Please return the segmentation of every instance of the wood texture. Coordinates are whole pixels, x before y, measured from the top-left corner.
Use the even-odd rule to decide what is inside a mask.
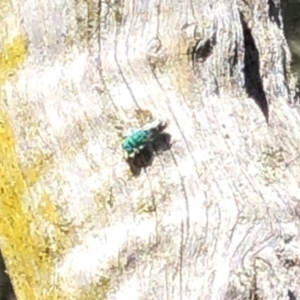
[[[300,273],[299,256],[299,162],[300,122],[297,101],[297,80],[290,67],[291,58],[283,32],[282,19],[278,1],[251,0],[247,1],[155,1],[151,0],[81,1],[46,1],[27,0],[13,3],[11,8],[19,26],[13,31],[4,17],[1,22],[7,26],[7,43],[13,43],[15,36],[26,36],[26,58],[15,76],[3,76],[1,113],[6,134],[2,136],[1,145],[10,140],[10,146],[1,150],[1,160],[14,162],[5,165],[1,176],[17,183],[5,185],[1,220],[9,213],[12,226],[2,221],[3,252],[19,299],[181,299],[287,299],[292,295],[299,296]],[[123,157],[120,144],[125,131],[143,124],[149,116],[168,119],[172,147],[155,155],[152,165],[133,177]],[[13,247],[16,239],[27,247]],[[14,199],[5,196],[9,191],[14,195]],[[24,234],[19,234],[20,223]]]

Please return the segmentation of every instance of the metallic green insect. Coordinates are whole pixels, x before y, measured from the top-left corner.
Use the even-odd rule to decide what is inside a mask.
[[[167,125],[167,122],[160,120],[155,120],[149,123],[148,123],[144,126],[142,128],[133,130],[130,135],[128,135],[125,139],[122,144],[122,147],[125,152],[125,155],[129,157],[133,157],[150,142],[154,140],[153,139],[165,129]]]

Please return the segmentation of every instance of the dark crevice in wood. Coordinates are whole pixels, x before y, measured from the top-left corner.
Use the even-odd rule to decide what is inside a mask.
[[[265,118],[267,123],[269,119],[269,109],[268,104],[263,86],[262,80],[260,74],[260,62],[259,53],[256,46],[253,36],[250,29],[245,21],[244,15],[240,11],[242,25],[243,29],[244,39],[244,46],[245,50],[244,63],[245,85],[246,91],[250,97],[254,99],[256,104],[258,105],[263,114]]]
[[[196,42],[194,46],[190,49],[187,50],[187,54],[192,56],[193,68],[194,70],[195,63],[200,60],[201,62],[205,62],[206,60],[212,53],[213,48],[216,44],[216,34],[214,34],[211,38],[204,40],[196,40]]]
[[[293,101],[290,101],[290,104],[295,105],[299,103],[300,95],[300,85],[299,78],[298,78],[296,86],[295,93],[294,97],[291,100]]]
[[[278,2],[278,0],[268,0],[268,4],[269,8],[268,11],[269,17],[271,21],[276,23],[279,29],[280,28],[281,30],[281,23],[279,15],[280,17],[280,3],[274,3],[275,1]]]
[[[9,276],[6,272],[6,268],[2,253],[0,249],[0,300],[16,300],[16,296],[14,290]]]
[[[235,68],[238,62],[238,53],[237,42],[235,42],[234,48],[234,52],[232,56],[229,59],[230,75],[230,77],[234,77],[236,70],[236,68]]]
[[[288,289],[288,294],[289,300],[297,300],[297,299],[292,292]]]
[[[287,65],[287,62],[285,50],[284,50],[282,46],[281,48],[282,52],[282,60],[283,70],[284,82],[287,83],[288,83]],[[288,84],[285,84],[286,87],[289,95],[290,95],[290,89]],[[277,92],[276,90],[275,92]]]
[[[287,61],[286,52],[284,48],[282,46],[282,62],[283,68],[284,84],[287,90],[288,94],[288,104],[293,105],[294,105],[298,104],[300,97],[300,93],[299,78],[297,78],[297,82],[294,91],[290,89],[288,82],[289,82],[288,75],[287,67],[288,63]]]
[[[292,56],[291,71],[297,76],[297,80],[295,90],[291,90],[288,84],[285,85],[288,90],[288,103],[292,106],[299,104],[300,94],[300,90],[299,75],[300,75],[298,66],[300,65],[300,56],[298,52],[290,45],[289,46],[289,42],[293,41],[295,38],[294,34],[295,32],[294,28],[298,28],[300,24],[299,19],[293,12],[299,10],[300,5],[295,2],[292,6],[288,1],[281,1],[281,11],[280,13],[282,17],[282,23],[284,24],[283,29],[284,35],[288,43],[289,49],[286,51],[290,51]],[[283,66],[284,70],[283,73],[286,83],[289,83],[288,77],[287,66],[290,62],[287,62],[287,54],[285,49],[282,45],[281,47],[283,54]]]

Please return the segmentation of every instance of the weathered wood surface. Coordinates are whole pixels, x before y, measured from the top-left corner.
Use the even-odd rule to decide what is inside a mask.
[[[203,299],[287,299],[293,295],[300,297],[299,240],[300,211],[299,164],[300,123],[296,91],[296,80],[290,69],[290,54],[283,32],[281,15],[277,1],[155,1],[151,0],[131,1],[42,1],[26,0],[9,7],[16,21],[2,20],[7,28],[7,44],[19,36],[26,36],[29,50],[16,76],[3,76],[1,105],[2,131],[3,190],[1,240],[3,250],[19,299]],[[149,111],[154,116],[169,119],[168,132],[171,136],[172,148],[155,156],[153,164],[137,176],[131,176],[121,152],[121,132],[141,124]],[[188,55],[194,47],[198,53]]]

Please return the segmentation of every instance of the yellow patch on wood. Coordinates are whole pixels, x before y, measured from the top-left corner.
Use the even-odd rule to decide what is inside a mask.
[[[172,47],[170,44],[170,50],[172,54],[169,58],[168,66],[172,72],[171,71],[172,76],[171,78],[173,82],[176,89],[181,93],[185,94],[189,94],[191,90],[192,85],[194,81],[192,66],[192,62],[187,54],[188,44],[184,39],[174,40]]]
[[[1,249],[18,299],[67,299],[51,284],[50,277],[54,272],[55,264],[48,252],[49,244],[49,239],[36,231],[32,228],[36,216],[33,211],[26,211],[23,201],[28,189],[28,183],[31,185],[39,181],[40,173],[39,168],[31,168],[24,172],[19,164],[15,150],[15,142],[9,120],[4,111],[0,109],[0,200],[0,233]],[[28,55],[27,42],[24,36],[18,36],[9,44],[2,43],[0,47],[0,85],[4,83],[21,65],[26,59]],[[49,213],[53,213],[55,220],[56,214],[52,209]]]
[[[48,194],[42,193],[40,202],[37,211],[30,210],[25,203],[24,198],[30,196],[29,190],[32,185],[38,184],[41,176],[45,171],[44,157],[37,157],[33,164],[25,169],[18,161],[15,146],[15,142],[9,119],[3,109],[3,105],[0,92],[0,244],[3,256],[18,299],[27,299],[60,300],[69,299],[68,295],[59,288],[59,283],[55,282],[53,277],[57,262],[71,246],[74,228],[69,224],[64,224],[60,213]],[[15,37],[10,44],[6,42],[6,34],[0,37],[0,88],[17,70],[25,61],[28,56],[28,43],[26,37],[22,35]],[[54,226],[51,237],[39,231],[37,226],[40,222]],[[4,0],[0,4],[0,22],[7,11],[13,10],[8,1]],[[108,282],[102,280],[100,286],[100,296],[107,290]],[[88,299],[98,299],[99,294]],[[93,294],[95,290],[86,292],[89,294]]]
[[[0,3],[0,20],[1,20],[8,14],[11,9],[11,5],[10,1],[5,0],[1,0]]]
[[[42,196],[42,198],[39,206],[38,211],[47,221],[53,224],[59,224],[60,217],[59,216],[57,209],[54,204],[52,200],[51,202],[50,196],[44,193]]]
[[[96,300],[94,299],[101,300],[106,300],[109,292],[111,288],[111,283],[112,285],[111,279],[108,277],[101,277],[97,280],[98,281],[93,283],[89,286],[81,291],[80,293],[76,298],[76,300],[78,299],[79,300],[83,299],[88,300]]]
[[[27,173],[22,172],[23,176],[23,177],[27,179],[27,182],[26,183],[29,188],[31,186],[38,182],[39,176],[39,171],[35,169],[31,169],[27,171],[25,172]]]
[[[12,131],[7,116],[0,110],[0,196],[1,200],[0,209],[0,228],[1,246],[8,270],[11,276],[12,280],[18,299],[41,299],[41,294],[43,294],[43,299],[64,299],[50,289],[50,276],[55,267],[51,259],[47,254],[47,238],[30,229],[35,217],[33,213],[26,212],[23,205],[23,198],[27,190],[26,182],[26,178],[24,178],[18,162],[15,151],[15,144]]]
[[[20,35],[15,38],[12,43],[8,44],[4,44],[0,49],[0,84],[3,84],[7,79],[15,74],[16,69],[20,67],[20,65],[24,62],[28,55],[28,44],[27,40],[24,36]]]

